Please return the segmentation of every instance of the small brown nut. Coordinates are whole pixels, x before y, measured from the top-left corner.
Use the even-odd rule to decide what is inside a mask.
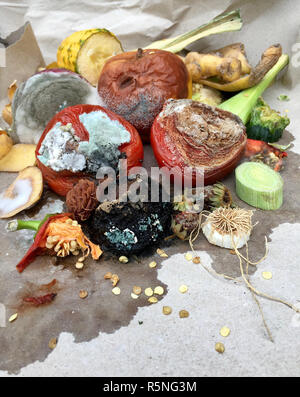
[[[200,262],[200,257],[194,257],[192,261],[194,262],[192,263],[199,264]]]

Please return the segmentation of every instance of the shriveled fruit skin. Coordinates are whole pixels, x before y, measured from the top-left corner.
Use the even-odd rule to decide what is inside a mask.
[[[168,51],[151,49],[144,50],[140,50],[127,52],[111,57],[105,64],[102,70],[98,83],[98,90],[101,100],[105,103],[107,107],[123,117],[131,123],[139,132],[143,141],[149,142],[151,126],[156,116],[161,110],[166,99],[171,98],[187,98],[192,96],[192,88],[190,76],[184,62],[176,55]]]

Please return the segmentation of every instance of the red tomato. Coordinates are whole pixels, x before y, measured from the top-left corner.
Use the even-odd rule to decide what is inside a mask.
[[[143,159],[143,147],[140,136],[135,128],[128,122],[120,116],[98,105],[92,105],[85,104],[81,105],[76,105],[64,109],[55,115],[46,127],[37,145],[36,152],[37,165],[41,170],[45,180],[53,191],[62,196],[66,196],[67,193],[80,178],[87,177],[91,177],[91,175],[83,172],[74,172],[66,170],[57,172],[41,163],[38,158],[39,150],[44,139],[48,132],[53,128],[56,123],[60,122],[64,125],[70,122],[75,130],[75,134],[79,137],[81,141],[89,141],[89,134],[82,123],[80,122],[79,117],[82,113],[88,113],[99,110],[105,112],[111,120],[116,120],[124,126],[131,135],[131,139],[129,143],[124,143],[119,147],[119,151],[125,154],[127,159],[127,164],[128,170],[135,166],[140,166]]]
[[[196,168],[192,168],[191,176],[186,176],[184,174],[184,169],[190,166],[186,162],[177,148],[175,143],[169,138],[167,129],[159,122],[159,114],[153,124],[151,130],[151,136],[150,138],[151,144],[155,157],[160,168],[165,167],[173,170],[174,175],[181,179],[182,184],[187,182],[190,183],[190,177],[191,177],[191,183],[194,188],[197,184],[196,173]],[[246,143],[246,133],[241,138],[241,145],[235,157],[227,161],[225,160],[222,165],[203,168],[204,176],[204,185],[209,185],[221,180],[231,172],[234,170],[243,155]],[[196,149],[190,148],[191,151]],[[171,179],[175,182],[174,178]],[[202,182],[200,178],[200,183]]]

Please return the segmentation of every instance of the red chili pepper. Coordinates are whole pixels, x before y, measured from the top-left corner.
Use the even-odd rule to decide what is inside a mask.
[[[119,148],[120,153],[126,154],[128,170],[135,166],[140,166],[143,159],[143,147],[141,139],[136,129],[128,122],[120,116],[109,110],[97,105],[85,105],[76,105],[64,109],[55,115],[47,125],[37,145],[36,151],[37,165],[42,172],[44,178],[53,191],[62,196],[66,196],[67,192],[82,178],[92,176],[83,172],[74,172],[66,170],[57,172],[46,166],[38,160],[39,151],[43,141],[48,133],[54,126],[56,123],[61,122],[63,125],[71,123],[77,137],[79,137],[81,141],[89,141],[89,134],[80,120],[79,116],[84,113],[89,113],[95,111],[101,111],[106,113],[111,120],[116,120],[125,127],[131,136],[130,142],[122,144]]]
[[[73,215],[68,213],[63,213],[65,214],[60,214],[51,216],[47,218],[38,231],[35,237],[34,242],[29,249],[23,258],[16,267],[20,273],[32,262],[33,262],[36,257],[44,253],[46,249],[46,242],[47,238],[46,231],[48,226],[51,221],[67,216],[73,219]]]
[[[23,299],[24,302],[31,303],[35,306],[37,306],[45,304],[50,303],[53,301],[57,294],[55,293],[51,293],[41,296],[33,297],[28,297]]]
[[[246,148],[244,156],[246,157],[250,157],[257,154],[265,151],[269,153],[269,152],[273,152],[277,157],[281,158],[283,157],[287,157],[287,153],[279,150],[274,147],[263,141],[250,139],[247,139],[247,141]]]

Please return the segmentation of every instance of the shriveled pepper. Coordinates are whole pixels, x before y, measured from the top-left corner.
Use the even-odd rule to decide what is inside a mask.
[[[267,143],[259,140],[247,139],[246,149],[245,150],[244,157],[248,158],[252,161],[260,161],[268,165],[276,171],[280,171],[283,165],[283,158],[288,156],[286,152]]]
[[[81,251],[86,258],[91,253],[93,259],[97,259],[102,255],[102,251],[99,246],[92,243],[84,234],[79,224],[74,219],[72,214],[65,213],[63,214],[53,215],[47,216],[43,221],[29,221],[15,220],[8,223],[7,230],[12,231],[23,229],[31,229],[37,231],[34,242],[18,265],[16,266],[18,271],[21,272],[38,256],[43,254],[56,255],[62,257],[69,255],[70,253],[77,254]]]

